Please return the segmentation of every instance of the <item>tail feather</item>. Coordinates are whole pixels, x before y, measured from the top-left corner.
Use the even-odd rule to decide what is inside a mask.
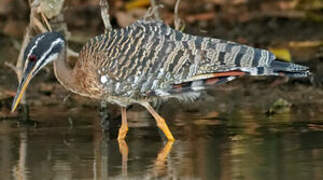
[[[304,78],[309,76],[312,74],[308,71],[303,71],[305,72],[280,72],[281,76],[285,76],[293,78]]]
[[[286,76],[296,78],[300,78],[309,76],[311,74],[308,67],[292,63],[282,61],[278,60],[276,60],[271,63],[271,67],[275,73],[277,73],[281,76]]]
[[[281,60],[275,60],[269,65],[271,66],[263,67],[241,67],[240,70],[247,73],[252,76],[285,76],[297,78],[307,77],[311,74],[308,67],[292,63],[280,61]]]
[[[284,76],[296,78],[301,78],[309,76],[311,74],[308,67],[283,61],[275,60],[269,66],[261,67],[239,67],[229,68],[226,70],[210,73],[204,74],[200,74],[192,77],[184,81],[179,82],[174,84],[167,89],[161,90],[157,90],[153,93],[159,96],[167,96],[183,94],[191,92],[197,92],[208,88],[215,85],[219,85],[233,80],[237,78],[245,75],[258,76]]]
[[[280,61],[281,60],[274,60],[276,61],[272,61],[271,65],[271,69],[272,67],[274,71],[278,71],[295,72],[299,72],[308,71],[309,69],[308,67],[292,63]]]

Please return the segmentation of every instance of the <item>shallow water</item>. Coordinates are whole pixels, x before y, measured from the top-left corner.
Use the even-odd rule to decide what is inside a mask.
[[[32,111],[33,116],[42,120],[37,127],[17,127],[14,121],[9,120],[0,122],[0,177],[5,180],[16,179],[61,179],[123,179],[127,177],[131,179],[152,179],[156,178],[167,179],[303,179],[323,179],[323,122],[321,113],[307,114],[300,115],[292,112],[267,117],[261,112],[248,109],[234,111],[230,114],[211,112],[206,116],[201,116],[199,112],[177,112],[175,119],[167,121],[177,140],[173,144],[162,141],[152,119],[144,112],[128,112],[130,128],[126,142],[119,143],[115,140],[107,138],[107,134],[103,134],[98,123],[98,117],[95,110],[81,108],[68,113],[62,110],[48,117],[51,107]],[[86,115],[79,113],[87,111]],[[166,113],[165,118],[170,117]]]

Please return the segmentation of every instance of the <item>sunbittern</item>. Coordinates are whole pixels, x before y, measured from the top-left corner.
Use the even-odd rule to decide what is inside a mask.
[[[160,21],[139,20],[126,28],[110,30],[105,34],[98,35],[87,42],[79,54],[79,58],[74,67],[70,66],[66,59],[66,44],[63,36],[56,32],[49,32],[38,35],[31,40],[26,49],[24,55],[25,60],[23,77],[18,87],[17,93],[12,106],[13,112],[16,108],[31,79],[47,64],[54,61],[54,70],[57,79],[65,88],[77,94],[88,97],[109,102],[121,106],[122,122],[119,131],[118,140],[124,139],[128,129],[126,114],[126,107],[135,103],[142,105],[152,114],[160,128],[169,140],[175,140],[164,119],[149,104],[158,100],[166,100],[170,98],[176,98],[185,101],[191,101],[200,96],[200,92],[211,85],[222,84],[244,75],[259,76],[269,76],[307,77],[310,73],[307,67],[277,60],[271,52],[232,42],[213,38],[196,36],[176,31]]]

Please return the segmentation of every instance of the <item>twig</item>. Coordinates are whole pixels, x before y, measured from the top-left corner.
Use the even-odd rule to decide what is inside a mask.
[[[47,32],[48,32],[48,29],[40,22],[42,21],[40,21],[35,17],[33,17],[33,26],[38,28],[42,33]],[[49,27],[51,30],[50,26]]]
[[[43,12],[40,12],[41,16],[47,27],[48,31],[52,32],[52,29],[46,17]]]
[[[174,14],[174,25],[176,30],[180,30],[182,25],[181,25],[182,23],[180,22],[182,22],[180,18],[179,17],[178,13],[179,5],[181,0],[177,0],[175,5]]]
[[[8,62],[5,62],[4,65],[10,67],[8,68],[12,69],[17,75],[18,71],[17,67],[12,64]]]
[[[31,30],[30,25],[26,28],[26,30],[23,41],[21,47],[18,57],[16,65],[17,75],[18,81],[20,82],[22,78],[23,64],[23,59],[24,51],[30,39],[31,34]],[[24,102],[23,98],[22,100],[22,104]]]
[[[35,0],[32,2],[31,3],[32,0],[29,0],[29,2],[30,8],[36,10],[37,8],[37,6],[38,8],[40,4],[40,0]]]
[[[109,7],[108,0],[100,0],[101,16],[102,19],[104,24],[105,30],[106,31],[111,30],[112,28],[112,26],[110,22]]]
[[[155,19],[160,20],[161,19],[159,14],[157,2],[156,4],[155,0],[150,0],[152,9],[153,9],[152,13],[154,14]]]
[[[156,11],[157,13],[158,14],[159,14],[158,11],[158,9],[164,7],[163,5],[158,5],[154,6],[151,6],[147,11],[143,17],[145,20],[152,19],[150,18],[157,20],[161,20],[159,16],[159,15],[156,17]]]

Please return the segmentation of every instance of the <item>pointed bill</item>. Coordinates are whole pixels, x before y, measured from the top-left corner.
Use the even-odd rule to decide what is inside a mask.
[[[32,74],[30,72],[30,75],[29,73],[25,79],[24,77],[18,87],[15,98],[14,99],[11,109],[11,113],[12,111],[13,113],[19,104],[24,93],[27,88],[29,83],[32,78]]]

